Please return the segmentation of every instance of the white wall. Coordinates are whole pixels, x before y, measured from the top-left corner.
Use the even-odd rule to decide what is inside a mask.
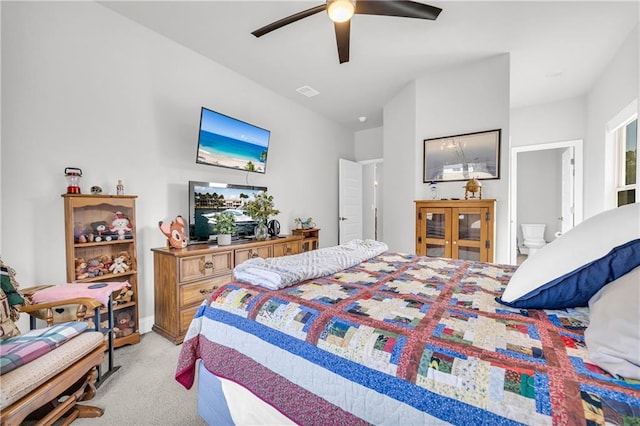
[[[496,217],[497,222],[496,261],[507,263],[509,254],[508,233],[508,188],[509,164],[508,160],[509,110],[509,55],[504,54],[458,67],[428,74],[416,80],[406,87],[384,107],[383,151],[385,172],[384,189],[384,218],[383,227],[386,241],[392,250],[415,252],[415,199],[430,199],[428,184],[423,183],[423,140],[429,138],[502,128],[500,179],[483,181],[483,198],[498,198]],[[464,182],[448,182],[438,184],[440,198],[462,198]]]
[[[606,205],[605,200],[614,188],[606,187],[607,176],[604,174],[612,169],[605,162],[612,162],[605,148],[607,123],[624,108],[640,96],[640,74],[639,70],[640,54],[640,31],[637,25],[608,65],[587,96],[587,113],[586,117],[587,129],[584,154],[585,160],[585,219],[611,207]]]
[[[1,227],[3,260],[16,268],[21,286],[66,282],[62,193],[67,189],[63,171],[68,165],[84,169],[81,187],[85,194],[93,184],[113,193],[118,179],[123,179],[126,193],[138,195],[137,212],[140,308],[141,328],[149,326],[153,311],[153,261],[150,249],[166,244],[157,224],[159,220],[172,219],[178,214],[188,217],[187,182],[191,180],[226,182],[268,186],[281,213],[278,217],[285,232],[292,227],[295,216],[312,216],[321,229],[320,246],[337,245],[338,157],[353,159],[353,134],[332,122],[179,45],[93,2],[2,2],[2,96]],[[197,131],[201,105],[271,130],[271,142],[266,176],[195,164]]]
[[[586,130],[586,100],[585,96],[581,96],[561,101],[511,110],[511,146],[516,147],[544,143],[584,139]]]
[[[356,161],[379,159],[383,157],[383,128],[380,127],[354,132],[354,153]]]
[[[382,217],[384,240],[391,250],[409,253],[415,253],[415,177],[416,111],[416,85],[415,80],[406,86],[392,99],[383,107],[383,143],[384,175],[382,187],[382,192],[384,201]]]

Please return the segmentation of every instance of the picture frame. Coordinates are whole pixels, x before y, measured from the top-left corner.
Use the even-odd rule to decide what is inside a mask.
[[[479,180],[500,179],[500,157],[501,129],[434,138],[424,140],[423,163],[423,183],[458,181],[466,181],[474,177]]]

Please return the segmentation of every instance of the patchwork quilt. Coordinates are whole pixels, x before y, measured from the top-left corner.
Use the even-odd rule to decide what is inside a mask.
[[[208,371],[241,384],[299,424],[309,425],[344,424],[501,424],[616,425],[640,423],[640,383],[609,375],[589,360],[582,333],[588,324],[588,308],[547,311],[508,308],[494,301],[501,294],[516,267],[476,262],[385,252],[355,266],[325,277],[308,280],[281,290],[271,290],[234,281],[218,288],[200,307],[185,338],[177,366],[176,380],[189,389],[193,384],[196,360],[201,359]]]

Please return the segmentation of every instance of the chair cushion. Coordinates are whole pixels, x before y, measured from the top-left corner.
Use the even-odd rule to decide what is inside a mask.
[[[63,345],[24,366],[2,375],[2,392],[0,392],[0,409],[4,409],[44,383],[66,370],[104,342],[104,336],[101,332],[87,331],[75,337]]]
[[[22,335],[7,339],[0,343],[0,375],[4,374],[31,361],[60,346],[87,329],[88,323],[81,321],[79,322],[71,322],[53,325],[52,327],[32,330]]]
[[[7,339],[11,337],[17,336],[21,333],[14,323],[11,317],[11,310],[9,305],[7,296],[0,287],[0,341]]]
[[[122,289],[128,289],[131,285],[126,281],[121,282],[78,283],[55,285],[35,292],[31,298],[32,303],[36,304],[38,303],[51,302],[82,297],[88,297],[93,298],[99,301],[106,307],[109,302],[109,296],[115,291]]]

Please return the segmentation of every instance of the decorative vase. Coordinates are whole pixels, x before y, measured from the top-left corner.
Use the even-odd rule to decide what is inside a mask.
[[[217,241],[218,245],[230,245],[231,243],[231,234],[219,234],[217,237]]]
[[[268,228],[266,224],[262,221],[260,221],[257,226],[256,226],[254,231],[256,239],[256,240],[263,241],[261,240],[266,240],[268,236]]]

